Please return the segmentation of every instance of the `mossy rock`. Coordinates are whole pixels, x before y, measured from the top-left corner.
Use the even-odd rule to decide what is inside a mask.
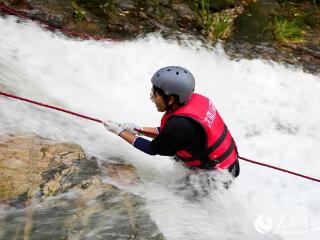
[[[252,43],[257,42],[261,42],[270,41],[274,40],[273,33],[273,28],[272,24],[279,11],[280,6],[277,1],[269,0],[267,1],[259,1],[248,5],[243,13],[237,17],[234,24],[235,30],[234,38],[237,40],[242,40],[247,41]]]
[[[104,16],[105,14],[106,13],[104,9],[106,9],[109,7],[113,4],[113,1],[111,0],[76,0],[75,2],[80,5],[86,9],[90,10],[93,13],[99,16]]]
[[[210,10],[215,12],[216,11],[221,11],[221,10],[229,8],[234,6],[234,0],[209,0],[209,6]]]

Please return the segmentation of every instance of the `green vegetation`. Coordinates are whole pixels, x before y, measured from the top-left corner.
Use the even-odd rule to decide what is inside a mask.
[[[158,1],[156,0],[147,0],[145,1],[144,1],[143,5],[148,7],[148,9],[151,9],[153,14],[156,19],[161,21],[161,20],[164,16],[164,12],[162,10]]]
[[[103,16],[112,14],[112,13],[116,12],[116,8],[114,3],[113,0],[75,0],[75,2],[85,9],[99,16]]]
[[[211,27],[213,22],[213,18],[209,6],[210,8],[209,0],[197,0],[193,2],[193,3],[199,14],[203,22],[204,27],[203,27],[205,31],[206,32],[208,33]]]
[[[320,12],[317,6],[320,2],[320,0],[311,0],[307,1],[295,0],[277,0],[281,3],[281,7],[282,11],[278,15],[282,16],[274,19],[274,23],[273,32],[276,39],[277,40],[282,43],[303,43],[308,39],[316,37],[319,33],[318,27],[320,23]]]
[[[73,16],[74,20],[78,22],[81,22],[85,20],[86,16],[86,12],[83,10],[76,9],[75,11],[74,9]]]
[[[220,15],[222,14],[218,15],[213,19],[212,24],[210,30],[211,34],[213,39],[221,39],[226,38],[230,35],[233,22],[231,17],[224,15]]]
[[[209,39],[214,40],[227,38],[231,33],[231,29],[233,24],[233,20],[232,16],[227,16],[231,14],[225,12],[221,12],[221,10],[230,7],[234,2],[234,0],[221,0],[217,1],[203,0],[196,0],[191,2],[194,9],[200,16],[202,20],[202,24],[204,33],[208,35]],[[220,8],[220,12],[213,13],[212,10],[215,11]]]
[[[276,17],[275,20],[274,30],[275,38],[279,41],[283,43],[295,42],[296,43],[302,43],[304,42],[304,38],[303,23],[299,18],[296,18],[292,20],[290,20],[283,18]]]

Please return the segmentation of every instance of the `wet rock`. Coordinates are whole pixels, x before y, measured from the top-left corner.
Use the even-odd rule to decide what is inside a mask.
[[[31,135],[0,137],[0,201],[3,201],[18,197],[22,194],[25,194],[29,197],[33,197],[40,190],[39,186],[43,186],[44,193],[48,195],[56,194],[58,190],[66,190],[68,185],[72,186],[77,184],[81,184],[81,181],[88,179],[87,175],[83,174],[83,168],[80,168],[81,164],[87,165],[91,163],[86,159],[83,151],[79,145],[62,143],[63,144],[53,144],[49,141],[40,137]],[[76,181],[71,176],[77,173],[79,177]],[[97,176],[97,164],[95,171],[89,176]]]
[[[176,12],[169,8],[167,8],[165,7],[161,9],[161,14],[158,15],[157,19],[160,23],[164,23],[167,27],[173,26],[177,23],[178,17],[176,13]]]
[[[164,239],[157,226],[152,220],[145,208],[145,203],[143,199],[133,194],[127,193],[112,185],[102,183],[96,158],[87,159],[81,147],[75,144],[69,144],[65,143],[57,144],[52,143],[47,139],[32,135],[12,135],[0,137],[0,190],[2,202],[7,204],[0,206],[0,239],[118,239],[134,239],[157,240]],[[118,163],[104,163],[106,175],[114,181],[123,186],[136,183],[138,179],[133,166],[120,162]]]
[[[305,46],[301,46],[302,49],[310,54],[316,58],[320,58],[320,45],[312,44],[314,43],[310,43]]]
[[[34,145],[34,139],[29,137],[28,139],[17,137],[10,137],[8,140],[1,139],[0,152],[0,202],[20,195],[26,192],[30,192],[30,196],[37,187],[40,183],[42,179],[38,172],[44,171],[48,167],[49,163],[48,158],[40,162],[31,159],[30,155],[34,155],[37,159],[38,157]],[[38,153],[40,149],[38,146]]]
[[[272,23],[277,10],[280,9],[280,6],[276,0],[269,0],[267,1],[259,1],[249,4],[241,15],[239,15],[235,21],[235,33],[233,37],[236,41],[243,40],[256,43],[270,41],[274,40],[271,23]]]
[[[142,28],[139,27],[139,24],[133,24],[135,23],[125,21],[126,16],[124,15],[112,14],[109,18],[107,22],[107,28],[109,32],[113,36],[117,36],[123,38],[137,37],[142,31]]]
[[[158,0],[158,3],[165,6],[169,6],[170,2],[170,0]]]
[[[52,25],[54,27],[62,28],[67,22],[68,20],[73,18],[72,17],[73,7],[70,1],[64,1],[59,4],[56,1],[52,0],[36,0],[38,1],[28,0],[28,5],[32,10],[26,12],[26,15],[33,18],[33,19],[38,20],[44,23]]]
[[[114,4],[119,8],[126,11],[132,11],[136,9],[135,2],[137,1],[129,0],[113,0],[113,4]]]
[[[201,24],[201,20],[199,16],[193,11],[191,9],[187,4],[183,4],[182,3],[178,4],[173,4],[172,7],[177,13],[178,17],[178,25],[183,26],[187,26],[191,28],[199,28],[199,27]]]
[[[100,37],[106,33],[106,27],[103,19],[97,15],[94,14],[89,11],[85,11],[78,5],[76,1],[68,0],[64,1],[52,0],[18,0],[14,1],[4,1],[4,4],[12,8],[19,13],[31,19],[40,23],[46,24],[49,26],[49,30],[53,30],[53,28],[60,30],[69,36],[73,36],[71,32],[79,33],[80,36],[84,37],[88,34],[94,37]],[[78,12],[84,13],[80,22],[76,17]],[[0,4],[2,1],[0,0]]]
[[[212,11],[220,11],[224,9],[229,8],[234,6],[234,1],[232,0],[209,0],[209,9]]]
[[[52,27],[60,29],[64,27],[65,26],[64,19],[65,21],[65,17],[62,15],[53,15],[38,9],[35,9],[25,13],[25,16],[29,17],[34,20],[36,20],[40,22],[51,26]]]
[[[86,9],[86,10],[90,11],[94,14],[96,15],[104,18],[106,15],[106,13],[114,7],[114,5],[111,1],[99,0],[76,0],[76,3],[80,5]]]
[[[7,5],[9,5],[9,3],[13,5],[13,6],[24,7],[28,8],[32,8],[29,3],[28,0],[12,0],[11,2],[9,1],[2,1]]]
[[[294,65],[302,68],[306,71],[314,74],[320,73],[320,58],[315,56],[311,54],[301,45],[296,47],[279,45],[275,43],[266,42],[262,42],[258,44],[251,43],[244,41],[228,41],[224,46],[224,48],[231,57],[235,59],[245,58],[252,59],[257,58],[275,61],[276,62],[280,62],[284,64]]]
[[[155,223],[151,220],[149,215],[144,207],[145,203],[141,198],[135,195],[123,192],[119,189],[107,184],[94,184],[85,190],[78,192],[72,192],[72,195],[60,196],[59,198],[49,199],[37,205],[31,205],[27,208],[19,211],[8,211],[0,216],[0,227],[2,222],[6,222],[6,228],[0,228],[0,237],[5,236],[10,239],[16,236],[22,236],[26,239],[101,239],[134,239],[157,240],[164,239]]]
[[[116,163],[104,163],[103,166],[106,172],[107,176],[113,180],[114,181],[124,186],[126,186],[134,184],[140,181],[136,173],[136,169],[132,165],[128,164]]]
[[[79,188],[84,189],[88,187],[92,184],[100,182],[101,180],[99,176],[99,169],[96,161],[85,159],[78,159],[73,162],[68,164],[70,165],[63,164],[47,171],[42,174],[43,178],[47,180],[41,185],[40,189],[44,197],[55,195],[62,192],[65,192],[72,188]]]

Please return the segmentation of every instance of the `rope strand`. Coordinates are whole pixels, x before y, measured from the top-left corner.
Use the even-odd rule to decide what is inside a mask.
[[[315,178],[311,177],[298,173],[281,168],[277,167],[267,164],[255,161],[242,157],[238,156],[240,157],[238,158],[248,162],[259,165],[270,168],[284,172],[304,178],[308,179],[313,181],[320,182],[320,179]]]
[[[16,99],[23,101],[28,102],[32,104],[37,105],[48,108],[63,112],[76,116],[93,121],[97,122],[102,123],[102,120],[101,120],[84,115],[74,112],[64,109],[60,108],[50,105],[38,102],[28,99],[13,95],[8,93],[2,92],[0,90],[0,95],[4,95],[4,96]]]

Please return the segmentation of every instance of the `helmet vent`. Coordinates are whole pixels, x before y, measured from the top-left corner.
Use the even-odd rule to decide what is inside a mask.
[[[186,73],[187,75],[187,71],[183,71]]]
[[[168,72],[172,70],[171,69],[167,69]]]
[[[158,72],[157,77],[159,77],[160,76]]]
[[[176,72],[176,75],[179,75],[179,72]]]

